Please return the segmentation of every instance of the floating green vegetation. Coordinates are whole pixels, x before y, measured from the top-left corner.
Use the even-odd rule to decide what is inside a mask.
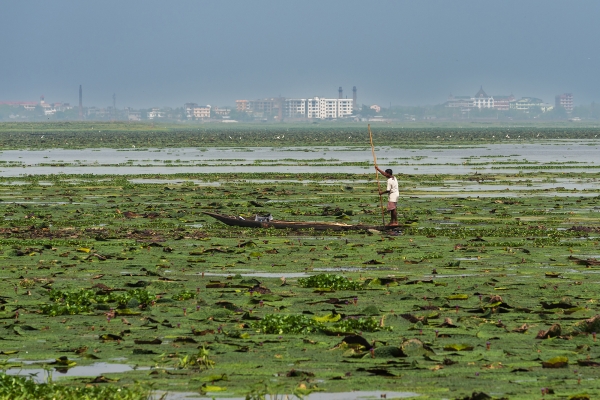
[[[16,376],[11,376],[4,373],[0,373],[0,399],[5,400],[33,399],[40,400],[52,400],[56,399],[67,400],[146,400],[150,398],[150,392],[140,386],[133,388],[128,388],[115,385],[107,385],[103,383],[112,382],[110,379],[98,380],[101,385],[78,386],[74,387],[61,385],[54,383],[43,383],[39,384],[28,378]]]
[[[338,275],[328,274],[317,274],[319,275],[314,275],[307,278],[302,278],[298,279],[298,283],[301,287],[312,288],[325,288],[337,290],[356,290],[362,287],[364,283],[351,281],[346,277]]]
[[[347,391],[352,389],[393,391],[401,379],[404,390],[432,398],[468,398],[481,391],[498,398],[573,397],[585,392],[592,398],[600,396],[596,367],[600,364],[600,350],[596,336],[600,331],[597,279],[600,263],[599,189],[597,172],[485,174],[400,175],[403,187],[399,207],[400,228],[393,230],[332,231],[257,229],[227,226],[202,213],[206,210],[253,220],[256,214],[269,214],[281,220],[339,222],[377,226],[383,222],[373,175],[341,173],[183,174],[174,169],[174,175],[55,175],[0,178],[0,275],[1,363],[6,371],[23,373],[44,367],[58,377],[67,369],[70,375],[56,380],[64,390],[107,390],[134,390],[135,384],[212,396],[242,396],[266,393],[265,385],[290,395],[298,390]],[[80,366],[92,368],[98,363],[126,363],[130,371],[77,376],[74,371]],[[481,186],[473,193],[458,193],[473,183]],[[576,183],[587,183],[586,189],[568,190]],[[504,189],[522,186],[520,192]]]
[[[124,293],[113,292],[105,293],[103,290],[97,291],[82,289],[73,292],[51,289],[48,294],[49,299],[51,303],[42,305],[41,308],[42,313],[52,316],[63,315],[67,314],[71,315],[91,312],[96,309],[98,304],[114,303],[121,308],[131,307],[136,308],[145,308],[155,300],[155,297],[145,290],[141,289],[130,290]],[[123,311],[118,312],[123,313]]]
[[[331,334],[354,334],[358,332],[375,332],[381,330],[390,330],[390,328],[381,326],[379,321],[373,317],[359,318],[360,317],[353,318],[351,317],[342,319],[341,314],[333,313],[319,317],[311,317],[304,315],[297,315],[267,314],[259,321],[253,324],[253,327],[260,330],[260,332],[268,334],[304,334],[318,332],[323,332]]]
[[[152,148],[211,147],[245,148],[252,147],[329,146],[370,146],[364,124],[351,124],[345,125],[326,123],[316,124],[232,125],[213,124],[200,126],[176,124],[169,125],[140,123],[94,122],[12,123],[0,123],[0,132],[4,149],[89,148],[91,143],[102,143],[102,147],[119,149],[123,151],[144,152]],[[373,140],[379,145],[401,146],[405,148],[427,145],[432,145],[442,149],[447,145],[457,144],[468,145],[480,145],[486,143],[517,142],[565,139],[597,139],[598,126],[583,127],[565,123],[538,125],[516,124],[492,125],[486,124],[482,125],[457,123],[435,126],[403,123],[391,125],[373,125]],[[308,147],[304,151],[315,151]]]

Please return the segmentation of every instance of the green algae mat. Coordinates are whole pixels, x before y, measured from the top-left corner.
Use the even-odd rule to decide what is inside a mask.
[[[194,175],[190,180],[218,182],[219,186],[205,186],[157,175],[161,183],[134,183],[139,176],[23,176],[17,180],[0,177],[0,289],[0,352],[3,371],[10,373],[44,370],[37,381],[58,382],[69,390],[116,388],[198,393],[210,396],[259,398],[272,395],[374,390],[417,393],[423,398],[585,399],[599,396],[598,368],[600,364],[598,290],[600,267],[599,189],[572,190],[532,186],[514,195],[493,185],[471,195],[435,191],[447,182],[471,182],[474,176],[401,175],[402,196],[399,206],[402,228],[392,231],[320,232],[227,227],[202,213],[208,211],[249,218],[268,213],[285,220],[378,224],[382,220],[373,175],[331,174],[242,174]],[[501,182],[508,187],[526,182],[551,182],[555,179],[597,182],[599,174],[523,174],[475,177],[482,185]],[[77,367],[107,364],[128,366],[125,372],[70,375]]]

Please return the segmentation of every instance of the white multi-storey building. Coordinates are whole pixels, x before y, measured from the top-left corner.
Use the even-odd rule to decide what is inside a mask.
[[[492,96],[488,96],[484,91],[482,87],[480,89],[472,100],[473,102],[473,108],[494,108],[494,99]]]
[[[303,99],[286,99],[285,102],[285,116],[292,118],[306,118],[307,114],[307,100]]]
[[[352,114],[354,103],[353,99],[338,99],[338,115],[341,117],[346,116]]]
[[[475,108],[481,109],[484,108],[495,108],[495,101],[493,96],[488,96],[481,87],[479,91],[473,96],[450,96],[446,104],[446,107],[460,108],[464,110]]]
[[[353,106],[353,99],[336,99],[315,97],[310,99],[285,99],[285,117],[290,118],[329,119],[335,119],[344,117],[352,114]]]

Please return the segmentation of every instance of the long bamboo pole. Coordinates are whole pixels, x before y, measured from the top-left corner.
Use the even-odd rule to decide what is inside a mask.
[[[376,173],[376,177],[379,195],[381,212],[382,212],[382,225],[385,226],[385,213],[383,205],[382,197],[381,193],[379,177],[379,173],[376,169],[375,175]],[[377,167],[377,161],[375,153],[372,135],[370,124],[368,124],[368,129],[370,138],[370,142],[372,151],[372,155],[374,160],[374,166]]]

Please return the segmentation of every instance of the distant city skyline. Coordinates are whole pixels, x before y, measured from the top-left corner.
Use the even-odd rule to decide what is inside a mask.
[[[572,93],[562,93],[554,96],[554,103],[547,102],[535,96],[493,95],[487,94],[482,85],[474,95],[450,95],[445,102],[426,106],[382,106],[378,104],[357,104],[357,88],[353,87],[351,99],[344,95],[343,87],[338,87],[338,98],[326,97],[287,98],[282,96],[258,99],[237,99],[235,105],[217,106],[187,102],[183,106],[139,108],[127,107],[120,109],[116,108],[116,95],[113,93],[113,106],[82,105],[82,89],[80,85],[78,106],[65,102],[46,102],[45,97],[41,95],[39,102],[12,102],[0,101],[0,121],[81,120],[127,120],[132,122],[145,120],[220,122],[258,121],[265,122],[294,122],[328,120],[364,121],[401,120],[434,119],[449,120],[477,118],[492,119],[529,119],[560,120],[600,119],[600,107],[593,104],[577,108]]]
[[[412,103],[406,102],[402,104],[387,103],[378,100],[377,94],[367,89],[366,92],[370,94],[370,102],[358,100],[358,104],[362,104],[369,105],[376,104],[386,108],[391,104],[393,106],[431,106],[443,103],[447,100],[449,96],[465,96],[477,91],[477,88],[488,87],[484,84],[481,84],[473,88],[457,88],[453,91],[445,94],[441,93],[436,96],[436,102],[424,103]],[[134,104],[121,104],[116,108],[123,109],[130,107],[133,108],[141,108],[166,107],[177,108],[190,101],[197,102],[196,99],[187,99],[175,104],[162,104],[166,103],[160,99],[152,101],[146,98],[146,104],[142,106],[137,106]],[[120,98],[118,93],[112,93],[105,103],[89,104],[86,100],[88,96],[93,99],[98,99],[98,96],[93,94],[88,95],[84,86],[83,91],[83,103],[85,107],[110,107],[116,102],[120,102]],[[495,91],[486,89],[487,92],[494,93],[505,96],[511,95],[527,97],[525,96],[544,98],[536,93],[524,93],[517,95],[514,94],[523,92],[518,88],[514,88],[517,90],[504,90],[500,89]],[[80,84],[74,86],[75,94],[67,99],[51,98],[46,102],[58,102],[63,103],[78,104]],[[276,95],[272,94],[263,97],[257,96],[247,96],[247,99],[258,100],[258,99],[278,97],[289,98],[308,98],[315,97],[315,94],[305,96],[292,94],[288,96],[283,95],[280,93]],[[37,99],[16,99],[0,98],[0,104],[8,102],[17,102],[30,103],[39,101],[43,98],[49,98],[44,94],[40,94]],[[340,86],[336,86],[334,91],[330,90],[334,85],[328,89],[326,94],[321,94],[316,97],[331,98],[336,98]],[[223,104],[208,100],[207,104],[214,104],[218,106],[235,106],[235,101],[243,98],[240,96],[235,96],[227,103]],[[566,89],[551,95],[547,96],[544,100],[552,103],[555,96],[565,92],[570,92]],[[351,90],[344,89],[344,98],[352,98]],[[588,104],[596,100],[591,100],[590,102],[577,104]],[[324,89],[318,92],[323,93]]]
[[[356,94],[357,89],[354,85],[354,93],[343,90],[343,86],[338,86],[338,96],[278,96],[259,97],[237,98],[230,103],[217,105],[213,102],[209,102],[201,105],[214,105],[218,107],[227,107],[236,108],[236,103],[241,100],[253,101],[276,98],[280,97],[284,99],[296,99],[303,98],[307,99],[316,97],[329,98],[331,99],[339,97],[342,92],[344,96],[339,98],[352,99]],[[382,108],[389,108],[390,106],[405,107],[434,106],[446,103],[450,98],[473,97],[478,95],[469,95],[467,90],[460,90],[455,93],[451,93],[445,97],[440,95],[440,102],[431,104],[386,104],[382,102],[375,101],[371,103],[365,103],[358,100],[354,105],[354,109],[361,105],[371,106],[376,105]],[[45,101],[46,95],[41,95],[38,101],[32,100],[14,100],[0,99],[0,104],[16,104],[20,103],[27,104],[34,104],[40,101],[48,103],[55,103],[78,104],[76,101]],[[120,106],[115,108],[122,110],[130,108],[137,109],[166,108],[181,108],[187,103],[202,104],[195,101],[186,101],[180,104],[159,106],[160,101],[155,101],[153,106],[143,107]],[[90,107],[109,108],[116,104],[117,93],[113,93],[111,97],[111,105],[95,104],[86,104],[84,98],[82,85],[78,87],[78,101],[83,101],[83,107]],[[511,97],[515,99],[527,97],[540,99],[547,103],[554,103],[556,97],[568,92],[557,93],[550,98],[544,99],[533,94],[525,94],[516,97],[512,91],[507,94],[503,93],[499,96],[507,97]],[[570,107],[579,104],[577,101],[573,102],[573,94],[571,93]],[[484,85],[480,85],[478,93],[484,90]],[[498,94],[490,95],[498,97]]]

